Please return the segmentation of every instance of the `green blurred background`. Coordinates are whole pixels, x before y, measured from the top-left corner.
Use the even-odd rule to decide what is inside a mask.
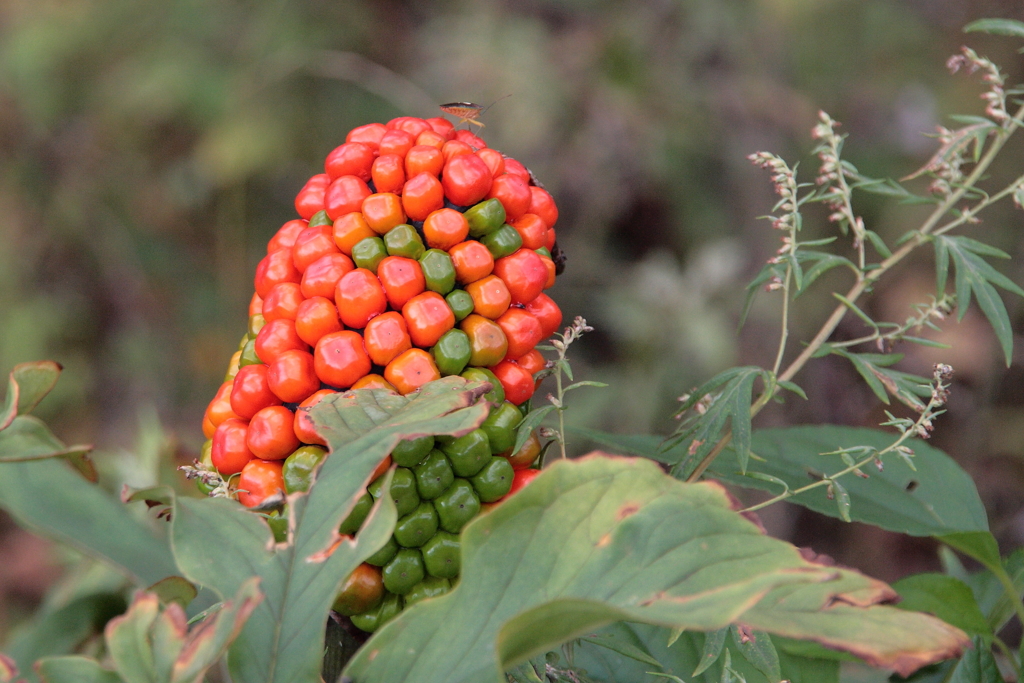
[[[202,443],[200,419],[244,330],[254,268],[269,238],[293,213],[293,196],[352,126],[402,115],[434,116],[441,101],[499,102],[484,115],[486,141],[532,168],[560,203],[559,240],[570,259],[552,294],[568,317],[583,315],[597,329],[573,349],[577,375],[612,385],[573,395],[569,423],[627,432],[670,432],[675,398],[726,366],[773,361],[779,301],[762,294],[745,328],[736,336],[743,284],[774,250],[778,236],[758,217],[775,203],[768,178],[744,157],[763,148],[803,162],[806,179],[812,179],[809,130],[820,108],[844,123],[848,157],[868,175],[902,177],[922,165],[934,148],[928,135],[952,113],[981,114],[977,79],[945,72],[944,61],[967,42],[1002,65],[1016,83],[1023,71],[1014,41],[961,33],[963,24],[986,15],[1024,19],[1017,0],[578,0],[355,1],[203,0],[4,0],[0,5],[0,368],[47,357],[64,364],[64,378],[41,412],[65,439],[113,450],[134,447],[142,424],[163,423],[177,458],[189,461]],[[1024,543],[1024,365],[1003,368],[986,323],[971,312],[962,324],[943,328],[951,352],[909,350],[903,369],[928,374],[939,359],[958,369],[953,400],[935,439],[975,475],[1005,548]],[[936,566],[934,545],[777,506],[764,514],[771,531],[886,579]],[[875,400],[840,359],[824,359],[797,376],[813,399],[767,410],[760,425],[824,422],[873,425],[885,419]],[[34,599],[57,570],[41,545],[0,522],[0,627]],[[934,288],[929,257],[902,267],[868,304],[875,316],[901,322]],[[972,234],[1017,256],[1004,270],[1024,282],[1022,214],[1003,206],[990,212]],[[867,195],[858,207],[871,227],[891,241],[915,224],[921,209],[891,206]],[[800,303],[794,338],[807,338],[831,309],[830,286],[846,287],[838,272]],[[992,184],[1019,175],[1024,148],[1016,143],[993,170]],[[1006,301],[1019,332],[1024,332],[1021,301]],[[863,333],[855,318],[837,332],[850,338]],[[828,223],[808,221],[808,235],[828,234]]]

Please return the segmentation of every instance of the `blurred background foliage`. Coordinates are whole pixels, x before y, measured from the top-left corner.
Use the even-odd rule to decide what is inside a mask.
[[[966,22],[988,16],[1024,19],[1017,0],[304,0],[5,0],[0,5],[0,367],[50,357],[65,365],[64,377],[40,412],[69,442],[93,441],[109,454],[136,447],[189,461],[201,444],[200,419],[244,330],[254,268],[269,238],[293,213],[293,196],[352,126],[402,115],[434,116],[441,101],[499,102],[484,116],[487,143],[530,166],[560,203],[559,239],[570,260],[553,293],[567,316],[582,315],[598,329],[574,348],[577,375],[612,385],[573,396],[569,423],[628,432],[668,432],[676,397],[730,364],[771,363],[777,338],[778,301],[762,292],[744,329],[736,335],[745,282],[777,247],[777,235],[758,217],[775,203],[768,179],[744,157],[766,149],[803,162],[806,179],[812,179],[809,131],[820,108],[845,124],[848,158],[869,175],[901,178],[921,166],[935,148],[928,135],[952,113],[981,114],[978,82],[945,71],[944,60],[966,42],[998,63],[1019,83],[1022,69],[1014,41],[960,32]],[[954,397],[934,439],[977,478],[999,538],[1011,548],[1024,540],[1024,335],[1012,368],[1003,368],[986,323],[971,312],[962,324],[946,324],[940,336],[953,350],[909,349],[902,368],[928,375],[931,363],[941,359],[958,369]],[[772,532],[889,580],[938,565],[932,543],[841,523],[782,505],[764,512]],[[762,426],[811,422],[874,425],[884,419],[877,402],[839,358],[819,360],[796,378],[812,397],[768,410],[757,420]],[[0,635],[59,572],[59,558],[0,518]],[[935,288],[928,257],[902,268],[867,304],[877,317],[901,322]],[[1005,270],[1024,283],[1022,214],[1004,206],[988,213],[974,235],[1015,255]],[[893,206],[866,195],[858,208],[875,231],[892,241],[920,219],[921,208]],[[798,307],[794,333],[807,339],[833,305],[829,285],[846,286],[838,270]],[[991,183],[1018,175],[1023,148],[1008,148]],[[123,480],[142,486],[155,470],[112,458]],[[1009,301],[1012,318],[1023,335],[1021,301]],[[850,338],[863,332],[855,318],[837,332]],[[831,229],[821,220],[808,222],[809,237]]]

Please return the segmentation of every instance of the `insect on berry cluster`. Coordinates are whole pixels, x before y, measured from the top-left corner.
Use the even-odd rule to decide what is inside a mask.
[[[460,438],[430,436],[402,442],[382,464],[339,532],[356,534],[376,499],[390,494],[400,514],[392,539],[347,579],[333,606],[360,628],[371,632],[411,602],[446,592],[459,573],[459,531],[487,504],[497,503],[526,481],[542,447],[536,432],[513,454],[522,409],[540,383],[533,378],[546,364],[535,346],[559,328],[563,314],[543,291],[555,284],[555,202],[522,164],[488,147],[481,138],[441,118],[402,118],[357,127],[326,157],[325,172],[311,177],[294,200],[298,218],[285,223],[267,244],[267,254],[257,266],[247,331],[204,418],[206,476],[198,476],[201,488],[220,477],[213,494],[235,496],[241,504],[267,514],[272,527],[282,527],[284,494],[307,490],[327,453],[306,409],[333,393],[366,387],[408,395],[431,381],[451,375],[490,382],[490,415],[480,428]],[[383,492],[383,475],[393,462],[397,467],[388,493]]]

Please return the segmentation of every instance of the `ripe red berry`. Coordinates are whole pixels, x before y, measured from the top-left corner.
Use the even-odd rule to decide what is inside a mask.
[[[492,179],[491,171],[481,158],[473,154],[460,154],[449,158],[444,167],[442,178],[442,183],[445,194],[452,203],[462,206],[470,206],[477,203],[486,197],[491,187]]]

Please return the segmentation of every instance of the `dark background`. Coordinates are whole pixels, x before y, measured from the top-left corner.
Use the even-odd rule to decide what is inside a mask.
[[[967,42],[1019,79],[1022,69],[1014,40],[961,33],[963,24],[988,15],[1024,19],[1020,2],[1004,0],[849,0],[511,1],[5,0],[0,6],[0,368],[45,357],[62,362],[65,375],[40,412],[67,441],[97,443],[105,470],[138,486],[155,476],[157,459],[189,461],[201,444],[200,419],[244,330],[253,272],[268,238],[292,215],[294,194],[351,127],[400,115],[434,116],[441,101],[499,102],[485,116],[484,139],[532,168],[560,203],[559,240],[570,260],[552,293],[568,318],[581,314],[597,329],[572,350],[577,377],[611,384],[572,395],[569,423],[617,431],[668,433],[676,397],[731,364],[772,364],[777,340],[778,298],[763,294],[737,337],[743,286],[777,246],[778,234],[757,218],[776,201],[765,173],[751,166],[745,155],[763,148],[803,162],[803,179],[815,175],[809,131],[820,108],[829,111],[849,136],[846,156],[868,175],[903,177],[923,164],[935,148],[929,135],[953,113],[981,114],[978,79],[945,71],[945,59]],[[1005,368],[986,322],[973,309],[962,323],[943,326],[951,351],[908,349],[903,369],[927,374],[939,359],[957,370],[953,399],[934,439],[975,476],[1004,550],[1024,543],[1024,365]],[[933,544],[777,506],[763,513],[772,532],[888,580],[938,566]],[[885,419],[876,400],[840,358],[817,360],[796,378],[812,398],[765,411],[755,425],[826,422],[874,426]],[[38,599],[65,559],[0,516],[0,635]],[[935,289],[929,254],[901,266],[866,304],[877,318],[900,322]],[[1022,283],[1022,214],[1005,205],[991,210],[969,234],[1009,251],[1015,258],[999,267]],[[791,348],[814,333],[834,304],[829,292],[849,286],[838,271],[797,303]],[[866,194],[856,208],[889,243],[922,218],[922,208],[894,206]],[[991,187],[1020,174],[1021,144],[1012,144],[992,171]],[[829,234],[831,226],[812,208],[805,238]],[[1021,301],[1006,298],[1016,329],[1024,334]],[[864,334],[853,318],[837,334]],[[144,464],[123,454],[142,451]]]

